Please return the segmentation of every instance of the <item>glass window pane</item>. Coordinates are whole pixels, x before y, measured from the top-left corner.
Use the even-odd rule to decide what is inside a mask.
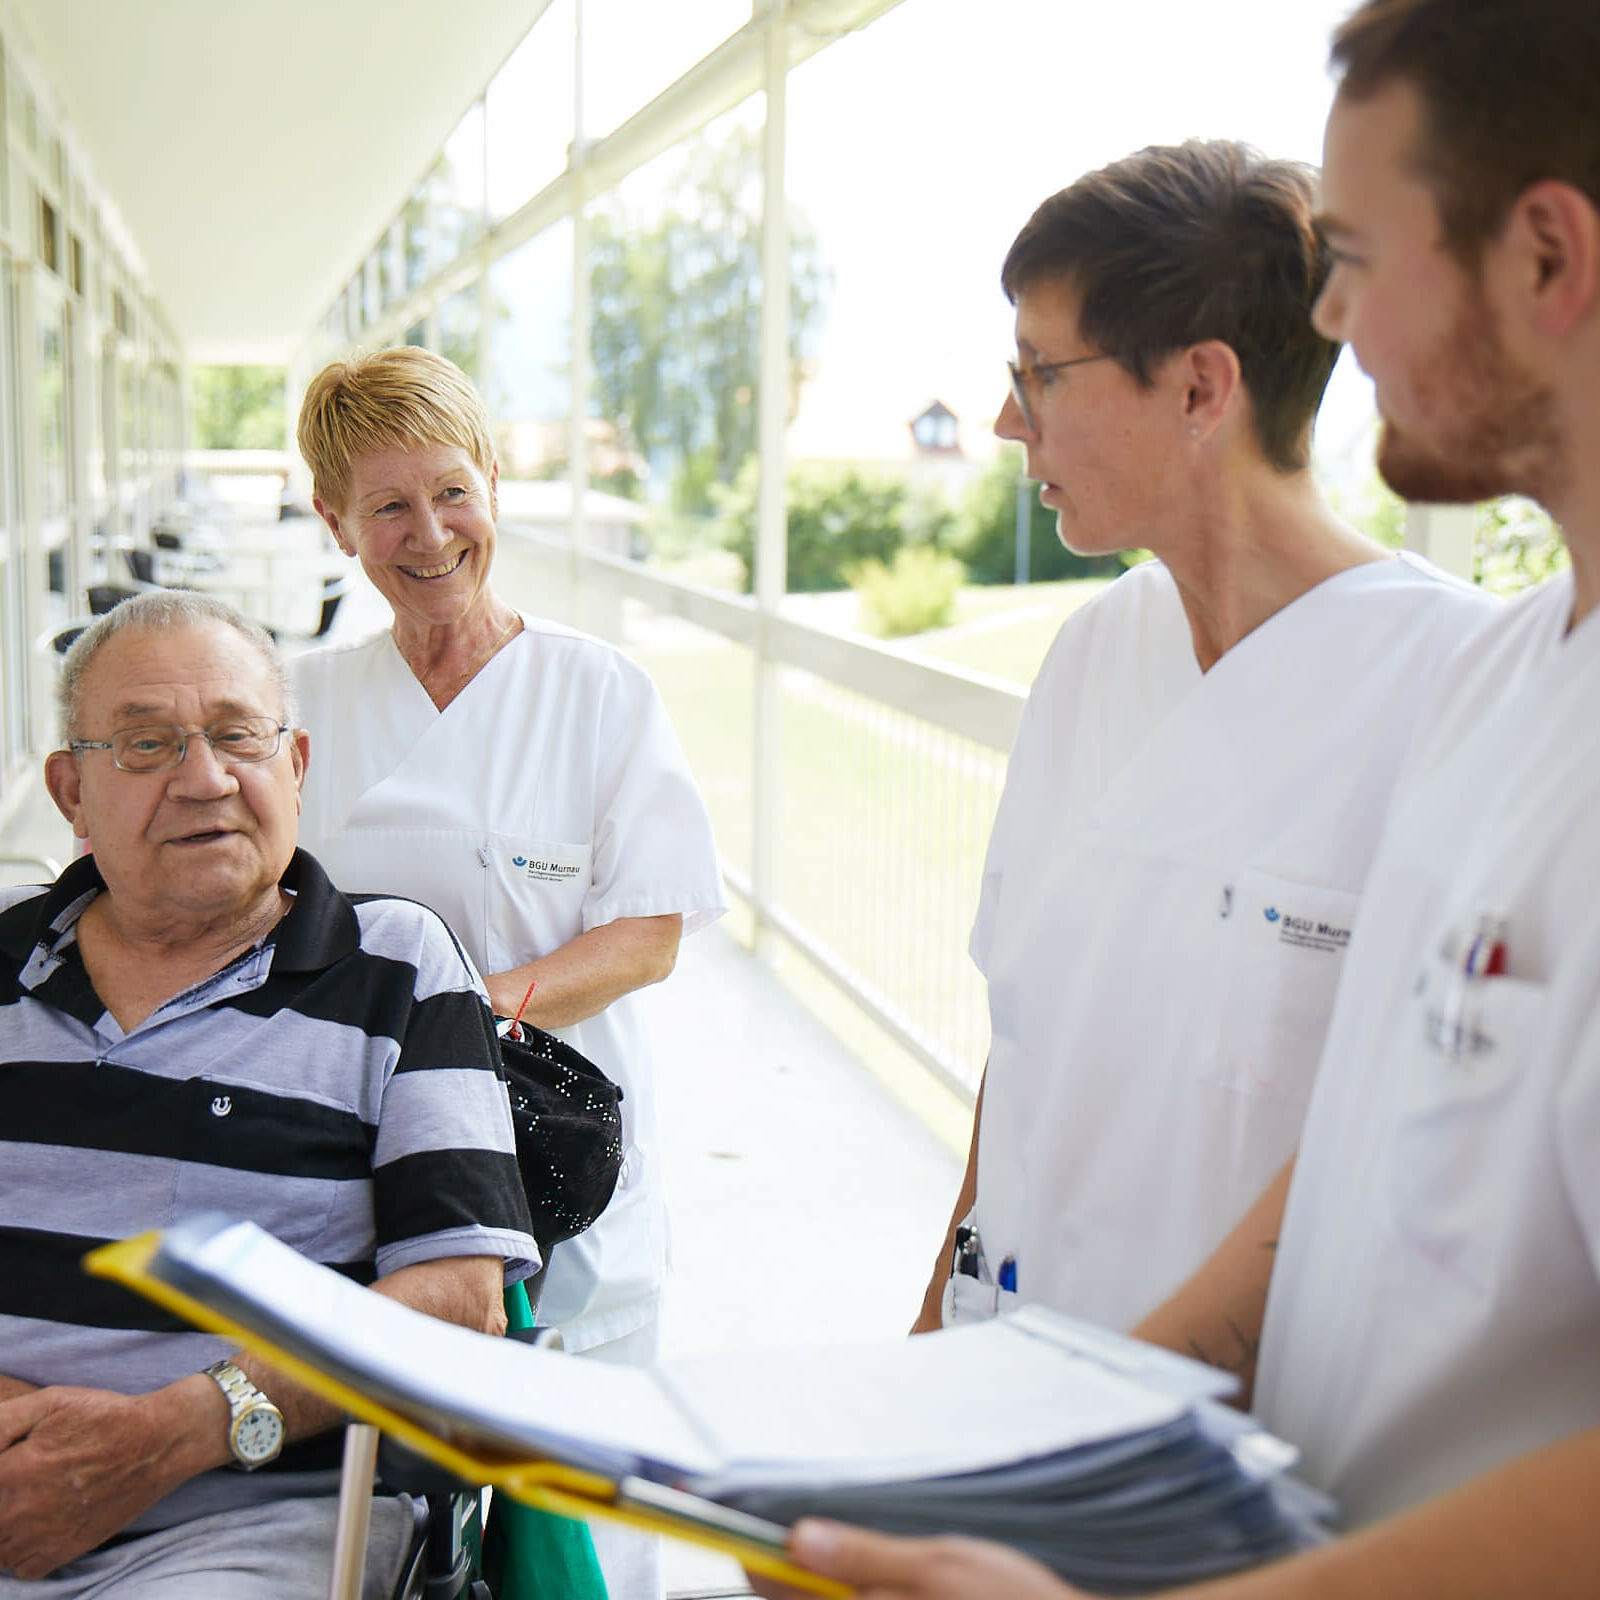
[[[491,82],[485,98],[488,163],[488,208],[491,219],[498,220],[517,210],[564,169],[573,132],[573,97],[575,0],[556,0]]]
[[[718,485],[733,486],[755,448],[756,389],[759,377],[761,96],[755,96],[692,139],[656,158],[595,203],[590,261],[592,402],[600,433],[591,445],[591,473],[597,485],[610,458],[619,488],[634,475],[661,518],[676,519],[689,542],[715,538],[710,522]]]
[[[65,308],[41,305],[39,327],[39,436],[42,512],[45,517],[61,516],[68,508],[68,444],[69,410],[66,317]]]
[[[478,284],[474,283],[440,304],[438,314],[440,352],[476,381],[479,374],[478,335],[480,319]]]
[[[434,209],[433,222],[437,252],[435,265],[443,266],[481,235],[484,218],[484,114],[482,101],[475,103],[447,141],[430,176]]]
[[[724,39],[751,20],[751,0],[696,0],[693,5],[662,4],[660,0],[583,0],[583,120],[588,137],[600,137],[614,129],[683,74]]]
[[[545,480],[559,477],[567,468],[572,315],[572,223],[565,220],[533,238],[494,264],[488,277],[491,314],[487,369],[482,386],[495,427],[503,479]]]
[[[400,220],[404,268],[404,287],[408,291],[419,287],[427,278],[431,269],[431,260],[427,228],[427,205],[426,184],[419,186],[408,199],[402,211]]]

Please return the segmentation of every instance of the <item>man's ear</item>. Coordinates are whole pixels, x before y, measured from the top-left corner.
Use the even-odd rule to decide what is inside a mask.
[[[341,551],[348,557],[353,557],[355,553],[354,546],[349,542],[341,531],[339,514],[319,497],[313,497],[313,505],[316,513],[323,520]]]
[[[1592,201],[1572,184],[1550,178],[1531,185],[1517,199],[1501,233],[1496,254],[1509,261],[1512,289],[1522,300],[1534,331],[1547,337],[1563,338],[1583,316],[1593,310],[1600,295],[1600,215]]]
[[[86,839],[90,836],[83,817],[81,789],[82,773],[77,759],[68,750],[58,750],[47,756],[45,764],[45,783],[54,803],[65,819],[71,823],[76,837]]]
[[[1243,394],[1242,375],[1239,360],[1232,347],[1220,340],[1207,340],[1186,349],[1177,356],[1183,423],[1192,437],[1206,438],[1225,420]]]
[[[290,754],[295,777],[298,809],[298,797],[303,788],[304,779],[310,758],[310,744],[309,733],[305,728],[291,730]]]

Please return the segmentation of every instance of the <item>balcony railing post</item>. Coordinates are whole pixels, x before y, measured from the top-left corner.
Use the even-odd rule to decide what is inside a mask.
[[[591,241],[587,164],[589,146],[585,129],[584,84],[584,8],[581,0],[575,8],[573,64],[574,127],[568,165],[572,180],[572,222],[573,256],[571,347],[568,443],[571,559],[569,569],[570,595],[580,626],[589,627],[584,565],[588,550],[587,496],[589,472],[587,423],[592,372],[590,247]]]
[[[1425,557],[1436,565],[1470,582],[1475,576],[1475,541],[1478,512],[1476,507],[1412,503],[1406,509],[1404,547]]]
[[[789,383],[789,236],[786,194],[786,98],[788,62],[786,0],[768,0],[766,7],[765,93],[760,370],[757,424],[759,481],[754,549],[753,588],[761,621],[756,641],[753,745],[751,880],[758,954],[769,953],[771,913],[777,904],[782,794],[781,669],[770,652],[767,623],[778,611],[787,588],[785,454]]]

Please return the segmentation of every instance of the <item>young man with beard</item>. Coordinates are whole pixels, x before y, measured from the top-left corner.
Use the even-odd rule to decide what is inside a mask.
[[[1326,335],[1349,340],[1374,380],[1386,427],[1380,465],[1398,490],[1424,499],[1470,501],[1511,491],[1537,498],[1563,527],[1573,567],[1493,621],[1447,665],[1402,780],[1367,886],[1285,1210],[1269,1193],[1207,1265],[1139,1330],[1176,1348],[1213,1343],[1224,1328],[1261,1341],[1253,1405],[1269,1426],[1303,1448],[1302,1474],[1338,1498],[1350,1536],[1318,1552],[1183,1592],[1213,1600],[1402,1595],[1409,1599],[1593,1595],[1600,1559],[1600,903],[1600,384],[1600,8],[1591,0],[1368,0],[1337,33],[1333,55],[1344,76],[1327,128],[1323,227],[1337,263],[1315,315]],[[879,1600],[1057,1600],[1071,1592],[1038,1566],[990,1546],[956,1540],[903,1542],[812,1523],[794,1537],[796,1556]]]

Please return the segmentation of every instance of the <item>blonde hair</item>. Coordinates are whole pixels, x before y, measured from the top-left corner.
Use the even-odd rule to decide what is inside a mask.
[[[298,448],[311,470],[315,496],[338,513],[344,511],[352,464],[357,457],[383,449],[452,445],[465,450],[486,478],[496,458],[488,418],[482,399],[466,374],[448,359],[415,346],[397,346],[331,363],[312,380],[302,404],[297,427]]]

